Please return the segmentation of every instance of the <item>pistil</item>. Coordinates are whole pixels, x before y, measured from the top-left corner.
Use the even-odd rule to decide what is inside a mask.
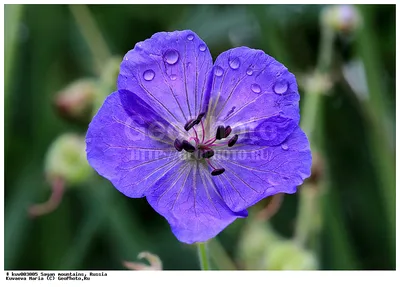
[[[186,131],[193,129],[195,136],[189,137],[189,139],[181,141],[178,139],[175,140],[174,145],[177,150],[180,151],[184,150],[190,153],[197,151],[196,156],[197,159],[204,159],[207,163],[212,169],[211,174],[214,176],[222,174],[226,170],[223,168],[217,168],[211,163],[210,159],[214,156],[215,152],[212,148],[226,146],[231,147],[237,142],[238,138],[237,134],[230,138],[228,142],[216,143],[215,142],[223,139],[228,137],[232,133],[232,128],[228,126],[219,125],[216,130],[215,137],[206,140],[206,135],[203,120],[205,113],[201,113],[194,119],[189,120],[184,126]],[[196,126],[201,123],[202,137],[200,142],[198,131],[197,133]],[[191,139],[195,142],[195,146],[190,143]]]

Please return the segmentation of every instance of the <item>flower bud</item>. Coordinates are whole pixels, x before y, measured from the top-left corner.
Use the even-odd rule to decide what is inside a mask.
[[[325,8],[322,12],[321,16],[321,20],[322,24],[332,29],[337,32],[350,33],[356,31],[362,25],[362,20],[360,15],[356,7],[352,5],[332,5]]]
[[[28,209],[28,213],[32,216],[40,216],[51,212],[56,209],[61,202],[67,185],[73,185],[82,182],[88,178],[93,171],[86,160],[84,137],[73,134],[63,134],[53,142],[48,151],[45,160],[45,170],[46,178],[51,186],[52,193],[49,199],[43,203],[33,205]]]
[[[266,260],[265,269],[270,270],[316,270],[318,267],[318,262],[315,256],[312,252],[308,251],[297,245],[294,241],[290,240],[286,240],[282,241],[278,241],[274,243],[270,246],[269,251],[266,256]]]
[[[265,262],[267,253],[270,245],[279,240],[280,240],[279,236],[274,232],[271,226],[267,222],[263,221],[255,220],[251,220],[246,226],[239,241],[239,246],[238,250],[241,263],[245,269],[255,270],[256,269],[264,269]]]
[[[63,117],[70,120],[90,120],[90,115],[93,108],[93,104],[95,96],[96,91],[96,87],[95,80],[91,79],[80,79],[70,84],[62,90],[56,94],[56,98],[54,104],[59,114]]]
[[[310,93],[318,95],[328,95],[333,85],[333,80],[331,76],[332,75],[317,72],[313,72],[313,73],[302,76],[299,80],[299,84],[303,87],[302,88]]]
[[[72,133],[68,133],[60,136],[52,143],[47,153],[45,160],[45,171],[47,179],[51,182],[56,178],[62,178],[67,184],[72,185],[80,183],[87,179],[93,171],[87,162],[85,148],[86,146],[84,137]]]
[[[92,113],[93,117],[96,114],[98,109],[100,108],[104,101],[106,96],[110,94],[116,90],[116,79],[118,78],[121,61],[121,57],[117,56],[112,57],[106,62],[101,74],[98,85],[96,89],[96,93],[94,101],[94,107]]]

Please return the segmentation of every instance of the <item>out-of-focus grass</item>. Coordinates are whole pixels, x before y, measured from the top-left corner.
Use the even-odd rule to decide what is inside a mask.
[[[52,102],[54,94],[75,79],[94,75],[92,54],[67,5],[24,5],[19,18],[17,6],[6,6],[5,12],[9,25],[5,45],[6,59],[13,59],[6,66],[6,80],[5,197],[5,269],[122,269],[121,260],[133,261],[141,250],[146,250],[159,255],[166,269],[198,269],[195,248],[180,243],[174,238],[166,221],[153,211],[144,199],[128,199],[114,189],[110,183],[96,176],[87,183],[68,191],[58,210],[46,216],[32,220],[27,217],[26,210],[30,203],[45,200],[50,193],[43,176],[43,157],[51,141],[58,135],[68,131],[86,133],[87,123],[68,123],[61,119],[53,109]],[[320,240],[322,269],[394,269],[393,253],[394,224],[390,219],[393,214],[394,179],[379,180],[380,174],[394,170],[394,164],[377,160],[375,151],[381,147],[381,138],[370,125],[351,91],[335,85],[330,95],[323,98],[318,116],[321,122],[318,133],[326,158],[329,189],[322,206],[324,222]],[[209,5],[170,5],[159,7],[152,5],[89,6],[89,11],[97,22],[112,54],[123,55],[138,42],[150,37],[154,32],[178,29],[193,29],[208,43],[214,58],[221,52],[234,46],[243,45],[262,49],[279,60],[298,76],[309,71],[316,65],[320,31],[318,16],[322,6],[314,5]],[[394,106],[381,104],[394,102],[394,10],[394,5],[366,7],[364,29],[359,38],[339,39],[335,42],[333,67],[341,66],[341,62],[357,57],[364,61],[372,103],[368,108],[375,112],[380,123],[382,113],[394,114]],[[293,234],[298,194],[286,198],[280,212],[272,221],[273,226],[287,236]],[[237,235],[241,228],[240,222],[231,226],[219,236],[224,255],[234,258]],[[227,270],[232,267],[228,259],[222,262]],[[387,121],[394,126],[394,117],[388,117]]]

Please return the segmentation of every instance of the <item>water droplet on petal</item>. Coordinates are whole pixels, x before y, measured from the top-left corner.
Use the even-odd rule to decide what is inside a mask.
[[[214,74],[219,77],[220,76],[222,76],[224,71],[220,66],[216,66],[214,70]]]
[[[146,81],[150,81],[154,79],[155,75],[154,71],[152,70],[147,70],[143,73],[143,77]]]
[[[267,193],[271,193],[275,192],[276,188],[275,190],[275,187],[271,186],[272,187],[268,187],[266,190]]]
[[[276,82],[273,88],[275,93],[278,94],[283,94],[287,91],[288,87],[288,82],[285,80],[280,81]]]
[[[188,36],[187,34],[187,40],[192,41],[194,39],[194,35],[193,34],[189,34]]]
[[[172,49],[167,51],[164,54],[164,61],[171,65],[176,64],[178,62],[179,58],[179,53],[175,50]]]
[[[174,81],[177,79],[177,75],[176,74],[172,74],[171,76],[170,74],[170,78],[173,82]]]
[[[206,45],[202,44],[199,45],[199,50],[203,52],[207,49]]]
[[[289,148],[287,144],[282,144],[281,147],[283,150],[287,151]]]
[[[250,68],[248,68],[246,72],[247,75],[251,76],[253,74],[253,70]]]
[[[254,93],[258,93],[257,94],[261,92],[261,87],[257,84],[253,84],[251,85],[251,89]]]
[[[240,62],[239,58],[235,57],[236,58],[229,59],[229,66],[233,69],[235,70],[239,68],[240,64]]]

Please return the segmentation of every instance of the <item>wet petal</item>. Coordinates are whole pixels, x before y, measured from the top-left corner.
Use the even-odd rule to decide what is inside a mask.
[[[196,242],[202,242],[214,237],[237,218],[247,216],[247,211],[233,212],[227,207],[211,178],[210,172],[206,166],[197,162],[189,161],[184,164],[171,170],[166,177],[159,180],[155,185],[151,194],[147,195],[147,200],[156,211],[165,217],[171,226],[173,232],[180,241],[190,244]]]
[[[258,129],[260,134],[271,129],[276,133],[274,139],[264,138],[264,144],[272,145],[279,144],[288,136],[299,123],[299,95],[295,76],[288,71],[286,67],[260,50],[251,49],[246,47],[239,47],[227,51],[219,55],[213,68],[211,96],[209,106],[209,116],[214,118],[215,126],[222,124],[231,126],[234,134],[239,133],[243,135],[254,132]],[[284,131],[282,131],[282,123],[284,123]]]
[[[248,146],[245,149],[239,145],[233,147],[219,150],[214,157],[218,166],[226,169],[225,173],[215,178],[215,183],[227,205],[234,211],[240,211],[254,204],[265,197],[280,193],[295,193],[297,186],[301,185],[305,178],[310,177],[311,161],[311,153],[307,137],[298,126],[291,135],[282,143],[276,146]]]
[[[207,89],[207,75],[210,71],[212,66],[212,57],[206,45],[194,32],[187,30],[186,31],[162,32],[154,34],[150,39],[137,43],[133,50],[129,51],[125,56],[121,64],[120,73],[118,80],[118,89],[127,89],[133,92],[153,107],[161,117],[183,129],[183,125],[190,119],[196,117],[204,108],[204,102],[208,102]]]
[[[109,95],[91,122],[86,136],[87,152],[87,157],[90,164],[99,174],[111,181],[118,190],[129,197],[143,197],[150,186],[161,177],[172,167],[181,161],[173,145],[173,140],[177,132],[153,111],[150,106],[133,93],[125,90],[120,90]]]

